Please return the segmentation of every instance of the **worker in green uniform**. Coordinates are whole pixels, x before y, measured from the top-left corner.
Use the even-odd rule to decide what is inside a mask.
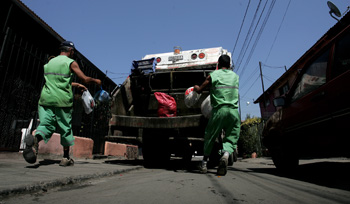
[[[81,84],[72,82],[74,73],[86,84],[93,83],[101,87],[101,80],[89,77],[84,74],[79,67],[78,63],[72,59],[75,51],[75,47],[72,41],[63,41],[60,46],[60,55],[51,59],[48,63],[44,65],[44,73],[45,83],[42,89],[38,107],[38,112],[40,123],[35,132],[35,136],[28,134],[25,139],[26,147],[23,152],[24,159],[29,163],[35,163],[38,154],[39,142],[42,140],[47,143],[56,129],[56,124],[58,125],[61,136],[61,144],[63,147],[63,158],[60,163],[60,166],[69,166],[74,164],[74,162],[69,155],[70,146],[74,146],[74,139],[72,129],[73,96],[72,86],[86,90],[85,86]]]
[[[238,100],[239,76],[230,69],[230,57],[227,55],[221,55],[218,60],[218,69],[210,73],[201,86],[195,85],[193,90],[200,94],[205,87],[210,86],[210,98],[212,109],[212,115],[209,120],[205,131],[204,144],[204,155],[202,163],[199,169],[202,173],[207,173],[207,161],[212,151],[216,139],[220,135],[223,129],[225,132],[225,136],[222,141],[223,143],[222,157],[221,157],[217,171],[217,175],[226,175],[229,155],[232,154],[237,147],[237,142],[239,138],[241,121],[238,110]]]

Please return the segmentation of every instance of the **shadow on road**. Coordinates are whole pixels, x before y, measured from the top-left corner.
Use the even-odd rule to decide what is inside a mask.
[[[49,159],[45,159],[41,161],[39,161],[39,163],[28,166],[25,167],[28,168],[33,168],[35,169],[41,167],[39,166],[44,166],[58,164],[60,163],[60,160],[53,160]]]
[[[169,170],[177,172],[177,171],[184,172],[182,171],[190,172],[194,171],[194,172],[198,169],[198,165],[199,165],[201,161],[190,161],[190,162],[182,160],[183,159],[172,158],[169,162],[159,163],[146,164],[143,159],[137,160],[118,160],[120,159],[104,161],[106,162],[105,163],[111,164],[133,166],[137,165],[138,166],[140,165],[146,167],[144,168],[153,169],[162,169]]]
[[[342,162],[319,162],[317,163],[313,163],[300,165],[294,172],[286,173],[279,172],[276,168],[248,168],[255,172],[271,174],[292,179],[298,180],[318,185],[350,191],[350,172],[349,174],[350,167],[350,163]]]
[[[135,166],[143,165],[143,160],[121,160],[115,159],[117,160],[111,160],[105,161],[105,163],[110,164],[120,165]]]
[[[350,191],[350,171],[349,173],[350,166],[350,162],[315,162],[317,163],[301,164],[294,172],[284,173],[279,171],[273,166],[270,168],[248,168],[247,173],[252,171],[259,173],[269,174],[315,184],[318,185]],[[186,162],[181,159],[172,159],[166,163],[161,163],[150,166],[145,166],[145,168],[154,169],[164,169],[176,172],[182,172],[199,173],[198,168],[201,161],[196,161]],[[111,164],[124,165],[139,165],[143,166],[145,161],[141,160],[110,160],[105,162]],[[236,169],[234,165],[230,167],[229,166],[228,171],[243,171],[240,169]],[[212,167],[208,169],[208,173],[216,174],[216,168]]]

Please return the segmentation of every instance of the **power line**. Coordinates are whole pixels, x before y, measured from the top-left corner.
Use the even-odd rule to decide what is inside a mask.
[[[269,10],[265,18],[263,25],[262,25],[259,33],[257,38],[256,39],[256,43],[254,43],[254,45],[252,49],[252,51],[248,58],[247,62],[245,66],[247,66],[248,63],[252,55],[253,50],[254,52],[255,46],[256,46],[258,41],[265,26],[268,20],[274,6],[276,1],[273,1],[270,6]],[[262,76],[265,78],[269,81],[273,83],[274,80],[266,76]],[[281,67],[276,67],[270,66],[265,64],[265,66],[272,68],[285,68],[285,66]],[[286,14],[290,4],[290,0],[289,2],[283,18],[285,18]],[[240,76],[242,76],[245,70],[246,69],[243,69]],[[283,21],[282,20],[280,27],[281,27]]]
[[[115,74],[124,75],[128,75],[131,73],[118,73],[112,72],[108,70],[105,71],[109,74]]]
[[[253,34],[250,39],[246,50],[245,51],[243,57],[241,61],[242,62],[245,55],[252,40],[256,30],[263,14],[267,4],[268,0],[265,2],[265,3],[264,7],[261,13],[258,21],[255,27]],[[246,65],[244,65],[240,75],[242,76],[243,75],[245,71],[244,68]],[[252,46],[250,53],[251,53],[253,48]],[[247,60],[246,63],[247,65]]]
[[[246,48],[246,44],[250,35],[252,29],[259,9],[261,4],[261,0],[260,0],[256,10],[250,26],[246,36],[240,52],[238,57],[236,61],[238,65],[239,63],[240,65],[240,63],[242,56],[243,53],[245,48]],[[237,65],[236,72],[238,72],[240,67],[238,66]]]
[[[124,78],[125,79],[127,77],[114,77],[110,79],[119,79]]]
[[[232,53],[232,57],[233,56],[237,43],[238,42],[241,31],[246,18],[246,17],[249,7],[251,1],[249,0],[245,13],[241,26],[236,40]]]
[[[291,0],[289,0],[287,7],[284,13],[284,15],[280,24],[277,32],[273,42],[270,49],[267,57],[266,58],[265,62],[267,61],[269,57],[273,47],[274,47],[274,45],[276,41],[278,35],[280,31],[281,27],[283,23],[288,10],[291,2]]]
[[[273,0],[266,15],[262,25],[256,38],[252,48],[248,57],[242,71],[241,76],[244,74],[245,70],[244,68],[247,66],[250,61],[251,58],[259,41],[260,38],[267,23],[271,13],[275,4],[276,0]]]
[[[276,2],[276,0],[272,0],[268,10],[255,40],[250,51],[247,59],[245,64],[242,68],[244,69],[242,71],[241,66],[241,64],[245,55],[247,52],[250,44],[256,31],[261,19],[266,7],[268,0],[266,0],[264,7],[261,12],[259,19],[257,20],[257,16],[261,7],[261,0],[260,0],[256,10],[252,21],[246,36],[242,47],[238,57],[237,60],[237,65],[238,65],[236,70],[237,74],[240,69],[241,69],[240,75],[239,73],[241,79],[242,77],[246,71],[245,67],[248,65],[262,34],[271,14],[273,9]],[[245,91],[244,95],[239,98],[244,98],[250,91],[259,79],[260,75],[256,77],[253,75],[259,72],[255,71],[259,68],[257,66],[257,69],[254,69],[249,76],[247,80],[243,82],[243,83],[240,87],[240,89],[244,88],[245,86],[249,84],[251,80],[255,78],[255,80],[250,86],[247,91]],[[290,0],[286,9],[284,16],[280,25],[274,41],[273,44],[274,44],[276,40],[280,30],[281,26],[283,23],[288,9],[291,2],[291,0]],[[271,68],[286,68],[284,67],[275,67],[267,65],[264,65]],[[262,77],[267,78],[267,80],[272,81],[271,78],[269,78],[265,76]],[[255,26],[254,31],[253,28],[254,24]],[[234,50],[236,48],[236,44],[235,43],[235,47]],[[272,45],[270,53],[273,47]],[[257,22],[256,25],[253,23]]]
[[[250,90],[258,80],[260,76],[259,74],[258,76],[255,80],[254,82],[245,93],[241,98],[244,98],[245,96]]]
[[[242,89],[252,80],[254,75],[260,73],[258,72],[259,66],[255,66],[257,67],[253,70],[252,70],[251,74],[247,77],[247,80],[243,81],[242,85],[240,85],[240,89],[241,87]]]
[[[263,75],[264,78],[273,83],[277,80],[271,78],[271,77],[266,76],[268,75]]]
[[[285,68],[285,66],[275,66],[267,65],[263,63],[261,64],[265,66],[263,67],[266,67],[276,69]]]

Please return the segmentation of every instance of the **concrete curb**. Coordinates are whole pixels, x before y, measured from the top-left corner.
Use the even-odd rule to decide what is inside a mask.
[[[111,171],[107,171],[100,173],[95,173],[77,176],[74,176],[56,179],[51,181],[34,183],[29,185],[25,185],[16,187],[10,189],[0,190],[0,198],[4,197],[16,195],[21,194],[31,193],[35,193],[40,191],[44,191],[45,192],[49,189],[51,189],[57,187],[71,184],[75,184],[90,180],[95,179],[112,176],[117,174],[124,173],[143,168],[142,166],[137,166],[139,167],[135,167],[126,169],[120,169]]]

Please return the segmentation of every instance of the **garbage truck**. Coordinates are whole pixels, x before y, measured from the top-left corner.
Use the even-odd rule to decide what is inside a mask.
[[[132,62],[131,74],[128,77],[116,90],[111,93],[112,99],[112,117],[109,123],[109,134],[104,138],[108,141],[115,141],[119,143],[133,144],[138,146],[142,153],[145,165],[150,165],[167,162],[172,157],[177,157],[185,160],[190,161],[193,155],[203,155],[203,148],[204,134],[208,119],[204,117],[201,111],[201,104],[209,94],[209,90],[205,90],[200,96],[196,104],[191,107],[187,107],[185,103],[185,92],[191,87],[202,84],[210,72],[216,69],[219,56],[223,54],[231,55],[231,53],[221,47],[202,49],[188,50],[184,51],[179,47],[175,47],[172,52],[145,55],[141,60],[136,60]],[[156,97],[156,93],[163,93],[173,98],[176,103],[176,111],[174,115],[170,117],[165,117],[159,116],[159,103]],[[216,160],[212,157],[211,161]]]

